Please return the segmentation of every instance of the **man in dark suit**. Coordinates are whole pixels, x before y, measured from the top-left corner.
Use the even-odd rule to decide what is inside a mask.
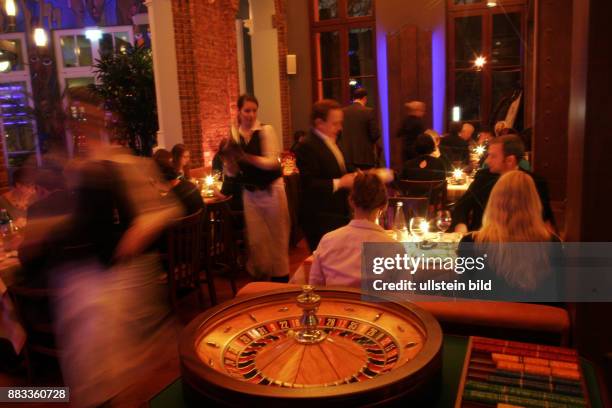
[[[524,146],[519,136],[515,135],[505,135],[493,139],[489,145],[488,156],[486,160],[487,168],[478,171],[474,180],[466,192],[457,203],[453,211],[453,224],[456,232],[466,232],[480,229],[484,212],[493,187],[502,174],[515,170],[524,171],[533,178],[542,204],[543,218],[552,232],[556,230],[553,212],[551,208],[547,184],[544,179],[519,167],[519,163],[524,155]]]
[[[405,161],[415,158],[417,155],[414,148],[417,137],[426,131],[424,119],[426,114],[426,106],[424,102],[416,101],[412,101],[405,104],[406,114],[399,129],[396,136],[402,139],[402,160]]]
[[[300,204],[300,223],[311,251],[314,251],[323,235],[345,225],[349,222],[349,209],[347,199],[348,194],[347,190],[352,187],[354,174],[347,174],[347,170],[343,155],[336,143],[338,134],[342,130],[343,114],[341,107],[335,100],[323,100],[314,104],[312,111],[311,120],[312,127],[311,131],[296,148],[297,165],[300,172],[301,195]]]
[[[347,166],[366,170],[376,167],[375,144],[380,137],[375,110],[366,106],[368,97],[366,88],[359,88],[354,91],[353,98],[353,103],[343,109],[344,116],[343,129],[338,145],[343,153]]]
[[[448,135],[442,138],[440,145],[440,151],[442,156],[446,162],[455,166],[459,161],[463,167],[469,165],[469,141],[471,137],[471,132],[464,130],[464,126],[459,122],[453,122],[450,126],[450,130]],[[472,128],[472,134],[473,132],[473,126]]]

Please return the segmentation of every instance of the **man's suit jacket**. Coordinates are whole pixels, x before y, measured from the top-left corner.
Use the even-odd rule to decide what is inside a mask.
[[[301,194],[300,203],[300,224],[312,250],[316,248],[320,239],[324,234],[347,224],[349,220],[348,195],[346,190],[333,191],[333,180],[342,177],[344,173],[332,152],[318,135],[311,131],[298,146],[296,150],[296,160],[300,175]]]
[[[453,227],[460,223],[466,224],[469,231],[475,231],[479,230],[482,224],[482,218],[492,190],[495,184],[499,179],[501,175],[492,173],[488,169],[481,169],[477,173],[472,183],[466,192],[457,202],[453,210]],[[554,227],[556,227],[554,216],[550,203],[549,192],[547,184],[543,178],[525,170],[519,169],[531,176],[534,181],[542,206],[542,214],[543,220],[548,222]]]
[[[396,136],[402,139],[402,154],[403,162],[414,158],[418,155],[417,154],[414,147],[418,135],[422,134],[426,129],[423,118],[409,115],[404,118],[399,129]]]
[[[457,134],[451,133],[441,139],[440,146],[440,150],[442,155],[449,163],[460,162],[465,165],[469,165],[469,143],[463,139]]]
[[[343,131],[341,135],[338,143],[343,153],[345,160],[348,165],[360,168],[370,168],[376,166],[376,161],[374,149],[374,145],[380,137],[375,110],[364,106],[360,103],[356,102],[343,109],[344,115]]]

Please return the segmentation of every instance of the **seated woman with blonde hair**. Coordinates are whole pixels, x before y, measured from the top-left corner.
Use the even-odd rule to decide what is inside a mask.
[[[349,202],[354,211],[353,219],[349,224],[324,235],[314,253],[314,258],[309,277],[309,283],[313,285],[326,286],[344,286],[361,287],[361,263],[363,242],[370,242],[397,243],[375,222],[382,212],[386,211],[388,203],[387,189],[380,175],[374,172],[367,173],[358,173],[354,181],[354,185],[349,197]]]
[[[553,264],[562,256],[560,246],[550,244],[560,242],[559,238],[550,232],[542,218],[542,205],[533,180],[527,173],[516,170],[504,174],[497,182],[492,191],[485,210],[481,230],[464,235],[459,247],[459,256],[477,257],[486,254],[485,268],[481,271],[465,272],[464,280],[477,278],[492,281],[492,290],[490,294],[478,293],[484,297],[494,297],[501,300],[551,301],[558,298],[557,284],[560,277],[555,275]]]

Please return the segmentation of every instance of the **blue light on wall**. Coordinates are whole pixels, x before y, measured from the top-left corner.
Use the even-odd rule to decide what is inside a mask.
[[[387,49],[386,34],[383,32],[377,32],[377,65],[378,85],[379,99],[381,115],[383,144],[385,159],[388,167],[390,164],[390,142],[389,137],[390,133],[389,124],[388,82],[387,67]]]
[[[443,26],[435,29],[432,33],[432,96],[433,100],[432,102],[433,126],[436,131],[441,134],[444,130],[445,117],[444,119],[446,86],[446,71],[445,30]]]

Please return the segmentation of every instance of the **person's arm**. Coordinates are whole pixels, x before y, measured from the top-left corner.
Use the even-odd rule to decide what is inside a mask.
[[[476,177],[465,193],[456,203],[453,209],[452,217],[453,221],[452,227],[454,231],[464,233],[468,232],[467,223],[468,225],[469,216],[475,206],[478,205],[478,192],[484,179],[481,174],[477,173]]]
[[[142,171],[143,168],[152,168],[145,165],[145,160],[128,155],[117,156],[117,175],[123,182],[127,202],[134,214],[134,219],[117,244],[114,256],[115,260],[126,260],[134,256],[142,254],[170,223],[176,218],[183,216],[184,210],[176,198],[170,198],[163,202],[160,198],[158,192],[147,182],[152,178],[161,177],[157,174],[148,174]]]
[[[273,127],[265,124],[260,132],[260,137],[262,156],[259,156],[247,154],[243,157],[243,160],[254,166],[263,170],[277,170],[280,166],[280,158],[281,150],[278,139]]]
[[[310,268],[309,275],[309,279],[308,283],[311,285],[318,286],[322,287],[326,285],[326,281],[325,276],[322,269],[321,262],[319,254],[315,251],[313,258],[313,262]]]
[[[557,228],[554,213],[550,204],[550,200],[549,191],[547,183],[544,179],[539,178],[536,184],[537,188],[540,198],[542,206],[543,213],[542,215],[547,227],[552,234],[557,234]]]

